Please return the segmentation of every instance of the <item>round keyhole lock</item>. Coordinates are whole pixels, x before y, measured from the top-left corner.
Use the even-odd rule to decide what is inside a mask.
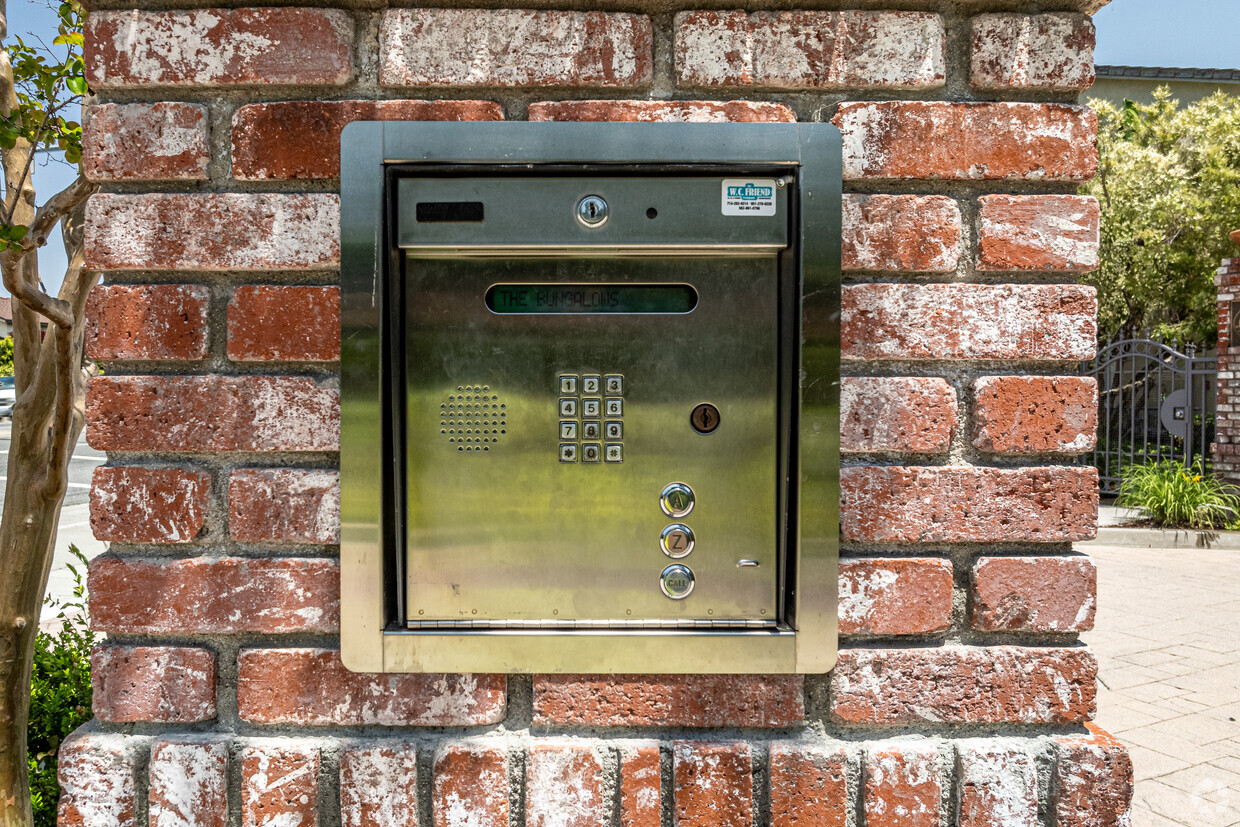
[[[714,405],[706,403],[695,406],[691,414],[691,425],[698,433],[705,434],[713,433],[718,427],[720,423],[720,413]]]
[[[585,225],[589,227],[598,227],[606,221],[609,215],[609,206],[603,198],[595,195],[589,195],[580,200],[577,206],[577,218]]]

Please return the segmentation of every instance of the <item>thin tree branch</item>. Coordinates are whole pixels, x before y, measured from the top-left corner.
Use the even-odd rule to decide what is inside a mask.
[[[3,276],[3,284],[10,293],[32,312],[46,318],[62,330],[68,330],[72,328],[74,320],[68,303],[50,296],[30,284],[22,275],[22,261],[24,255],[7,251],[0,254],[0,272]]]
[[[80,201],[64,218],[63,236],[69,261],[59,298],[69,310],[74,322],[72,328],[55,330],[55,358],[56,399],[51,428],[52,438],[49,455],[49,471],[42,494],[48,501],[60,498],[67,489],[69,457],[77,438],[84,415],[83,403],[85,378],[82,368],[83,323],[86,298],[97,275],[84,269],[84,201]]]
[[[48,237],[58,222],[74,210],[99,188],[80,175],[67,187],[55,195],[38,209],[22,244],[23,254],[46,244]]]
[[[33,144],[21,139],[21,143],[27,143],[25,161],[19,178],[15,186],[16,192],[21,192],[29,179],[29,171],[33,163],[34,154],[33,148],[38,144],[38,139],[46,129],[50,116],[50,112],[45,112],[43,120],[35,134],[36,140]],[[12,209],[5,218],[5,223],[14,224]],[[9,80],[10,86],[13,81]]]
[[[26,161],[16,187],[19,192],[28,179],[38,146],[43,142],[45,135],[49,132],[48,125],[54,115],[75,101],[80,101],[83,96],[73,96],[50,107],[45,111],[43,119],[39,127],[34,134],[34,141],[30,143],[31,150],[27,154]],[[11,213],[6,219],[6,223],[13,224]],[[47,230],[50,231],[50,224]]]

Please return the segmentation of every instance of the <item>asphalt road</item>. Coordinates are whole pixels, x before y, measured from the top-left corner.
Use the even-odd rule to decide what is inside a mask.
[[[91,479],[95,467],[103,463],[107,459],[104,453],[95,451],[87,446],[83,432],[71,460],[69,474],[69,481],[64,504],[68,506],[87,503]],[[2,503],[7,479],[5,475],[10,445],[11,429],[11,420],[0,420],[0,503]]]
[[[91,478],[95,468],[106,460],[105,455],[88,447],[83,436],[77,445],[70,464],[68,488],[58,527],[56,549],[48,586],[48,595],[59,604],[71,600],[74,584],[70,564],[80,569],[68,551],[70,544],[75,545],[90,559],[106,550],[104,544],[94,539],[89,524],[88,498]],[[10,444],[11,424],[10,420],[0,420],[0,504],[7,481],[5,474]],[[58,609],[45,607],[41,623],[46,631],[59,627],[54,619]]]

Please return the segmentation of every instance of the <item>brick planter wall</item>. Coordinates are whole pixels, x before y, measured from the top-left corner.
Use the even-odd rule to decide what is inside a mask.
[[[1071,545],[1096,533],[1096,473],[1071,463],[1094,443],[1095,386],[1070,375],[1095,349],[1095,293],[1074,280],[1098,260],[1098,204],[1074,192],[1096,170],[1095,118],[1072,101],[1092,82],[1093,2],[857,2],[863,10],[699,10],[690,4],[562,4],[571,9],[193,8],[102,1],[87,22],[87,74],[99,100],[86,113],[87,171],[104,189],[88,205],[87,264],[106,276],[90,300],[87,353],[107,368],[88,388],[88,442],[111,455],[92,490],[91,525],[112,548],[90,566],[92,623],[109,638],[95,655],[95,719],[62,747],[62,824],[74,827],[507,827],[780,825],[1126,826],[1132,768],[1122,747],[1094,725],[1096,660],[1078,638],[1095,616],[1095,570]],[[339,131],[351,119],[834,121],[844,133],[843,469],[840,664],[829,676],[355,675],[338,657]]]
[[[1236,357],[1240,350],[1240,342],[1233,342],[1234,337],[1231,330],[1231,306],[1240,302],[1240,258],[1223,259],[1215,278],[1218,295],[1218,365],[1216,411],[1216,440],[1213,446],[1214,471],[1223,479],[1233,484],[1240,484],[1240,406],[1240,396],[1237,392]]]

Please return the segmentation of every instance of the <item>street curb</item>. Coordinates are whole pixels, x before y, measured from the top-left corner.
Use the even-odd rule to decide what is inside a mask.
[[[1240,532],[1232,531],[1209,532],[1174,529],[1100,527],[1095,539],[1078,545],[1088,547],[1092,545],[1140,548],[1187,548],[1227,551],[1240,551]]]

